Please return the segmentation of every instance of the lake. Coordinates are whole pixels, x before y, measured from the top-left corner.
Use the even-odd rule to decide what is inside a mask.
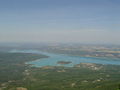
[[[12,50],[9,52],[13,53],[18,52],[23,53],[27,53],[42,54],[50,57],[46,58],[44,58],[29,62],[27,62],[27,64],[31,64],[36,67],[51,66],[61,66],[72,67],[77,64],[84,63],[90,63],[103,64],[118,65],[120,65],[120,59],[106,58],[89,57],[76,56],[72,56],[61,54],[57,54],[45,52],[34,50]],[[62,62],[60,61],[64,62],[62,61],[66,62],[70,62],[72,63],[65,64],[61,64],[57,62]]]

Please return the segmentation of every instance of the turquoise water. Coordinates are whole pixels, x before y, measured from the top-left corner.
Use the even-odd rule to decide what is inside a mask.
[[[120,65],[120,59],[116,59],[110,58],[112,59],[108,58],[102,58],[88,57],[75,56],[71,56],[60,54],[56,54],[44,52],[39,51],[35,50],[13,50],[10,52],[17,52],[26,53],[30,53],[43,54],[48,56],[50,57],[46,58],[39,59],[35,61],[27,62],[27,64],[34,64],[32,65],[37,67],[50,66],[61,66],[61,65],[56,63],[59,61],[69,61],[73,63],[67,64],[66,64],[63,66],[72,67],[77,64],[84,63],[89,63],[104,64],[119,65]]]

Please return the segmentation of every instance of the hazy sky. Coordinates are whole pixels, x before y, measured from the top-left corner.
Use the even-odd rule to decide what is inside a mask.
[[[68,42],[89,43],[98,43],[105,44],[120,44],[120,0],[0,0],[0,42]]]

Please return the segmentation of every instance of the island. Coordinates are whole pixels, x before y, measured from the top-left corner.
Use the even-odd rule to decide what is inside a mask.
[[[61,65],[73,63],[70,61],[58,61],[57,64],[61,64]]]

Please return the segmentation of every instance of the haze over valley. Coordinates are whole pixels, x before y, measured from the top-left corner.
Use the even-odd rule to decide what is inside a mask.
[[[120,39],[119,41],[120,35],[120,0],[0,0],[0,90],[120,90]]]

